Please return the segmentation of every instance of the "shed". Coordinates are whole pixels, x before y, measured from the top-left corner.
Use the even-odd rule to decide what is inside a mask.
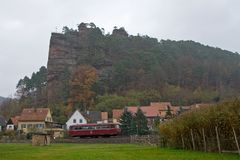
[[[50,145],[50,134],[44,133],[34,133],[32,136],[32,145],[35,146],[39,146]]]

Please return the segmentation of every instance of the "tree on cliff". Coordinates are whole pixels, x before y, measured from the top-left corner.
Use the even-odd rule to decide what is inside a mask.
[[[93,84],[96,82],[97,78],[97,72],[95,68],[91,66],[87,65],[81,65],[77,67],[76,67],[75,71],[74,71],[70,80],[70,94],[69,101],[68,99],[69,104],[67,108],[67,111],[71,112],[73,110],[71,109],[79,108],[79,109],[84,111],[88,110],[91,106],[93,101],[94,92],[91,89]]]

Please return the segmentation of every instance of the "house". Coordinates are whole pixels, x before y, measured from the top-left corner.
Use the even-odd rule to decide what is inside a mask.
[[[87,124],[87,121],[85,117],[81,114],[79,110],[76,110],[71,116],[66,123],[66,129],[69,130],[69,128],[71,125],[82,124]]]
[[[107,112],[93,111],[80,112],[79,110],[76,110],[69,119],[66,123],[66,129],[68,130],[71,125],[79,124],[96,123],[108,123],[108,114]]]
[[[50,110],[49,108],[27,108],[23,109],[19,119],[18,120],[18,130],[25,132],[23,133],[34,132],[43,132],[45,128],[49,128],[53,122]]]
[[[156,110],[159,112],[158,115],[160,117],[163,119],[167,116],[167,112],[170,111],[172,115],[176,115],[175,114],[173,107],[170,102],[151,102],[150,105],[150,107],[154,108],[153,111],[154,109],[156,114]]]
[[[176,109],[174,109],[170,102],[152,102],[151,101],[150,106],[130,106],[126,107],[127,111],[132,112],[130,113],[134,114],[137,112],[138,108],[142,110],[142,111],[146,117],[148,121],[148,125],[151,129],[151,126],[153,126],[155,120],[158,119],[165,120],[167,116],[167,112],[170,111],[171,113],[171,115],[175,115],[177,113]],[[112,111],[113,117],[113,121],[115,121],[119,122],[121,116],[124,111],[124,109],[113,109]]]
[[[20,117],[21,116],[14,116],[16,117],[11,117],[8,121],[6,125],[6,130],[16,130],[18,127],[18,121]]]
[[[89,123],[108,123],[108,114],[107,112],[93,111],[88,111],[84,112],[81,112],[84,117],[86,118],[88,124]]]
[[[101,121],[101,112],[99,111],[84,111],[86,112],[81,112],[86,119],[87,121],[87,123],[98,123],[96,122]]]
[[[4,117],[0,115],[0,132],[1,132],[5,129],[7,121],[6,123],[6,121]]]
[[[191,110],[191,106],[173,106],[172,109],[173,107],[173,111],[174,115],[178,115]]]

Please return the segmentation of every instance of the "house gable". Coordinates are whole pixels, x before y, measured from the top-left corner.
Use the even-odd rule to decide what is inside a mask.
[[[53,122],[52,116],[50,111],[49,109],[45,119],[45,122]]]
[[[71,125],[82,124],[87,124],[87,121],[81,113],[77,110],[76,110],[69,119],[66,123],[66,125],[67,131]]]

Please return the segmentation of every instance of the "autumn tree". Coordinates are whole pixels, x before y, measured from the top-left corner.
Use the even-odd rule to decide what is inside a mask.
[[[68,104],[67,110],[70,111],[74,108],[78,108],[85,111],[89,109],[91,107],[93,100],[94,93],[91,89],[93,84],[96,82],[97,78],[97,72],[95,68],[91,66],[87,65],[81,65],[77,67],[76,67],[75,71],[74,71],[70,80],[70,97],[68,101],[69,106]]]

